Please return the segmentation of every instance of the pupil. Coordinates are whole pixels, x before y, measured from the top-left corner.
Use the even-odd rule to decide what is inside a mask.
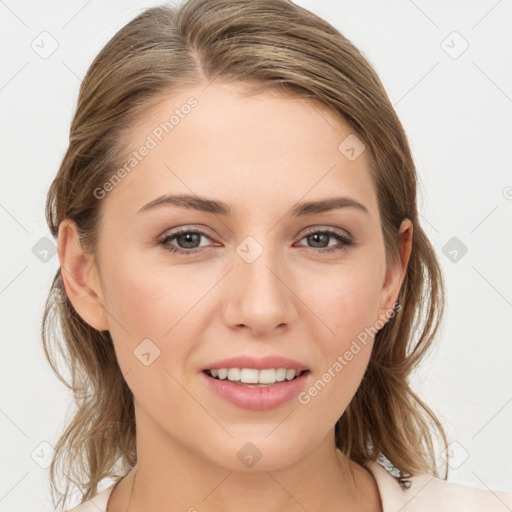
[[[179,236],[180,240],[180,245],[184,238],[185,240],[185,247],[188,248],[194,248],[194,247],[190,247],[186,244],[192,244],[192,246],[194,246],[194,236],[195,238],[199,237],[200,236],[196,233],[186,233],[188,234],[183,234]],[[189,239],[192,237],[192,240]],[[195,241],[196,242],[197,242],[197,238]]]
[[[313,238],[313,244],[318,243],[318,238],[322,238],[326,239],[330,238],[325,234],[317,233],[315,234],[309,235],[310,239]],[[320,247],[325,247],[325,244],[322,244],[320,240]],[[325,243],[325,240],[324,241]]]

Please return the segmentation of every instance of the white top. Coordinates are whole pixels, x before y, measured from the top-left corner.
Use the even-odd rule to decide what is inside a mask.
[[[506,512],[512,510],[512,493],[486,490],[446,481],[427,474],[418,475],[408,478],[412,485],[408,488],[404,488],[381,464],[374,462],[369,462],[364,466],[374,475],[382,502],[383,512]],[[112,485],[89,500],[67,512],[106,512],[108,500],[115,484]]]

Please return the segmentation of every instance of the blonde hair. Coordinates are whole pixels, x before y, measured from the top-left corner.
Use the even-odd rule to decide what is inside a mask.
[[[416,204],[417,177],[406,135],[378,76],[360,51],[336,29],[314,14],[286,0],[190,0],[179,7],[162,6],[147,9],[117,32],[96,57],[81,84],[76,112],[70,130],[69,145],[47,197],[46,216],[51,233],[57,238],[59,224],[67,217],[76,223],[83,248],[94,255],[100,219],[100,202],[93,193],[117,171],[125,158],[127,132],[164,94],[214,80],[250,83],[252,92],[277,89],[290,95],[311,98],[328,107],[363,140],[371,162],[371,173],[377,192],[388,265],[397,257],[397,234],[402,219],[409,218],[413,225],[412,252],[393,318],[378,332],[367,370],[353,399],[335,426],[336,446],[358,464],[384,457],[403,474],[429,473],[439,476],[436,458],[435,436],[447,445],[444,429],[434,414],[410,387],[409,377],[432,343],[444,310],[443,280],[435,252],[421,227]],[[103,478],[119,479],[137,463],[133,398],[118,365],[110,332],[93,329],[79,316],[65,294],[60,268],[55,275],[46,304],[42,327],[44,350],[54,372],[74,393],[77,409],[58,441],[50,469],[52,493],[60,496],[64,508],[72,483],[82,491],[82,502],[93,496]],[[56,477],[65,477],[66,489],[59,493]],[[62,362],[69,375],[57,368]]]

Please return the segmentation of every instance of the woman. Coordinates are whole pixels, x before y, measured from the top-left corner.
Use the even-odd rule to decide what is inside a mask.
[[[434,510],[497,510],[512,505],[512,495],[447,483],[436,463],[436,453],[448,443],[440,422],[408,385],[409,376],[434,340],[443,309],[443,284],[436,256],[418,220],[415,170],[404,131],[374,70],[347,38],[320,18],[286,0],[190,0],[179,8],[150,8],[120,30],[98,55],[84,79],[66,153],[48,195],[47,220],[58,243],[60,265],[45,312],[43,332],[46,353],[57,375],[56,330],[61,331],[70,380],[79,409],[57,444],[50,474],[55,489],[58,474],[67,477],[60,504],[64,510],[72,482],[85,491],[76,511],[265,510],[359,510],[363,511]],[[116,482],[98,494],[98,484],[107,476]]]

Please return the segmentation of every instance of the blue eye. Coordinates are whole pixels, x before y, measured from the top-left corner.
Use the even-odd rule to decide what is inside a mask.
[[[189,256],[204,252],[200,245],[195,245],[200,242],[202,237],[210,239],[208,235],[200,230],[190,229],[182,229],[176,232],[171,233],[158,243],[166,250],[184,256]],[[304,235],[301,240],[307,239],[314,244],[319,244],[321,247],[306,247],[318,253],[328,253],[347,250],[348,247],[354,244],[354,241],[347,236],[332,230],[313,230]],[[331,247],[329,244],[329,239],[334,239],[339,243]],[[176,240],[182,247],[177,247],[169,242]],[[327,245],[323,244],[327,241]]]

